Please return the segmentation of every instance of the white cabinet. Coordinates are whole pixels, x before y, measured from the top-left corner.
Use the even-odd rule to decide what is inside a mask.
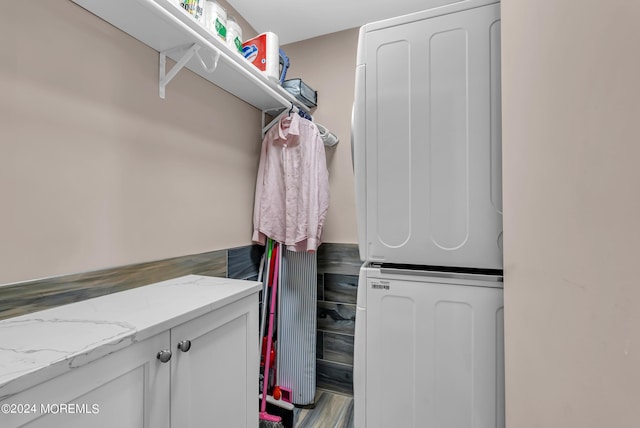
[[[222,426],[230,428],[255,428],[258,424],[258,380],[259,370],[258,327],[258,282],[189,276],[152,286],[147,290],[136,289],[0,322],[0,338],[17,345],[29,323],[69,323],[73,318],[79,326],[74,340],[69,329],[54,338],[45,338],[46,328],[40,327],[40,333],[31,332],[33,345],[27,350],[20,348],[4,354],[0,351],[0,382],[11,376],[11,381],[0,385],[0,406],[0,427],[5,428],[77,428],[197,428],[207,426]],[[103,324],[128,329],[126,336],[114,338],[111,330],[101,337],[98,326]],[[55,361],[39,363],[36,354],[54,355]],[[3,337],[3,327],[14,330],[14,335]],[[69,353],[67,358],[56,357],[55,353]],[[13,376],[18,371],[24,371],[24,376]],[[36,364],[43,364],[38,373]]]
[[[0,413],[0,425],[4,428],[15,428],[19,427],[38,428],[63,427],[68,428],[113,428],[169,428],[170,382],[170,366],[157,360],[156,356],[158,351],[168,347],[170,333],[167,331],[162,333],[40,384],[15,395],[2,403],[2,413]],[[9,410],[15,413],[6,413],[7,404]],[[71,406],[72,410],[64,407]]]
[[[258,426],[258,368],[259,364],[258,343],[258,328],[257,299],[253,297],[210,313],[171,329],[171,348],[174,353],[171,363],[172,377],[171,394],[171,426],[179,428],[196,428],[211,426],[245,428]],[[188,351],[184,352],[178,349],[180,343],[185,350],[185,345],[189,346]]]

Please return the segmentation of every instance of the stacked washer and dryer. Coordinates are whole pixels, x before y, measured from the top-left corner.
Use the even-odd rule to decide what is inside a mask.
[[[365,261],[359,277],[356,323],[354,369],[355,428],[403,427],[466,428],[504,427],[504,346],[503,335],[500,58],[500,3],[494,0],[465,0],[361,27],[359,36],[353,126],[353,153],[356,187],[360,257]]]

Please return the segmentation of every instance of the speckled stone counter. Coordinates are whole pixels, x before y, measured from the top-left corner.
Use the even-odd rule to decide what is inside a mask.
[[[138,288],[0,321],[0,400],[46,380],[72,370],[197,317],[257,292],[262,287],[260,282],[189,275]]]

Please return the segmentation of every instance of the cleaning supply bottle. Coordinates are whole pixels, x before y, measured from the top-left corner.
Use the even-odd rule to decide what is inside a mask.
[[[242,29],[233,16],[229,16],[227,20],[227,28],[226,41],[229,46],[240,54],[242,54]]]
[[[227,29],[226,30],[227,20],[227,14],[224,8],[214,0],[206,0],[205,9],[205,28],[213,34],[217,35],[221,40],[226,41]]]
[[[204,0],[179,0],[179,3],[182,8],[193,17],[196,21],[201,22],[203,18],[203,14],[204,10],[203,6],[204,4]]]

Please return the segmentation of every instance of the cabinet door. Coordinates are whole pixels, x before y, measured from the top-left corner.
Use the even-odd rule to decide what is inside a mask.
[[[29,413],[15,414],[0,413],[0,426],[4,428],[49,428],[54,427],[77,428],[169,428],[169,409],[170,365],[161,363],[156,357],[159,350],[169,347],[169,332],[167,331],[126,348],[26,390],[2,402],[22,408],[26,405],[30,406]]]
[[[367,259],[371,261],[461,267],[502,268],[502,252],[500,96],[500,5],[490,5],[465,11],[430,18],[370,32],[366,37],[366,118],[366,229]]]
[[[502,289],[484,286],[468,285],[461,282],[424,278],[418,280],[371,278],[367,280],[366,341],[366,427],[373,428],[395,426],[404,428],[435,427],[441,428],[504,427],[504,378]]]
[[[216,426],[230,428],[255,428],[258,424],[258,376],[259,372],[258,335],[258,304],[257,295],[250,296],[176,327],[171,330],[171,340],[174,357],[172,361],[171,410],[172,427],[189,428],[199,428],[207,426]],[[178,345],[185,340],[190,341],[190,349],[185,352],[178,349]]]

